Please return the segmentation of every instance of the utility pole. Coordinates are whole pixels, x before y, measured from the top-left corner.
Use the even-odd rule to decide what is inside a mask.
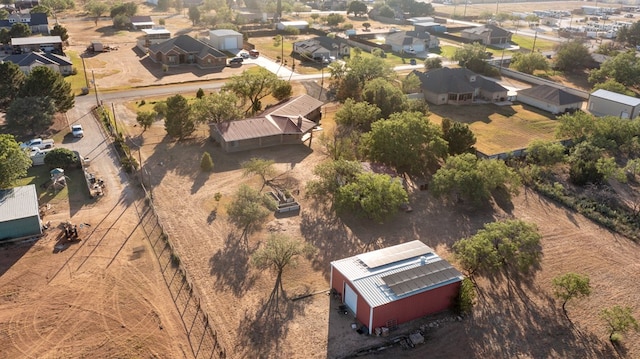
[[[537,38],[537,29],[536,29],[533,42],[532,49],[532,54],[535,50],[535,46]]]
[[[100,104],[97,89],[97,84],[96,84],[94,71],[92,69],[92,80],[94,87],[95,96],[96,100],[96,106],[100,106]]]

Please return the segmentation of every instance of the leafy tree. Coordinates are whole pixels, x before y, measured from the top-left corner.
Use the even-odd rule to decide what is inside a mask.
[[[337,98],[341,101],[351,98],[357,100],[361,100],[362,89],[367,82],[379,78],[391,80],[395,74],[390,66],[381,57],[365,57],[355,54],[343,66],[338,62],[332,63],[329,67],[331,73],[331,77],[335,87],[337,87]]]
[[[593,83],[602,82],[611,79],[626,86],[633,86],[640,82],[640,60],[635,57],[635,51],[629,51],[620,54],[604,62],[600,67],[600,69],[592,71],[589,77],[589,81]]]
[[[310,17],[314,23],[315,22],[320,18],[320,15],[316,13],[312,13],[310,16]]]
[[[276,172],[274,166],[275,162],[273,160],[269,160],[261,158],[254,157],[247,161],[241,163],[241,166],[244,170],[244,176],[253,175],[257,175],[262,179],[262,188],[271,181]]]
[[[553,278],[554,295],[563,301],[562,306],[563,311],[567,317],[566,305],[569,300],[576,298],[589,296],[591,292],[590,281],[588,276],[575,273],[566,273],[566,274]]]
[[[117,29],[124,29],[130,26],[131,25],[130,18],[127,16],[123,14],[119,14],[114,17],[112,21],[113,23],[113,27]]]
[[[0,188],[5,189],[10,188],[14,181],[27,175],[27,171],[31,166],[31,161],[26,152],[21,149],[19,145],[15,140],[14,136],[9,134],[0,134]]]
[[[59,24],[55,24],[53,28],[49,33],[53,36],[60,36],[61,40],[64,42],[68,40],[69,38],[68,32],[66,28]]]
[[[368,9],[367,5],[363,2],[357,0],[353,0],[355,1],[350,2],[346,12],[347,14],[352,13],[356,16],[360,16],[367,13]]]
[[[333,27],[345,22],[346,20],[344,16],[340,14],[332,13],[328,15],[327,14],[326,21],[328,26],[332,26]]]
[[[292,87],[290,82],[283,80],[278,80],[273,86],[272,92],[272,96],[279,101],[282,101],[291,97],[292,93]]]
[[[537,15],[531,14],[530,14],[525,17],[525,21],[527,21],[529,25],[530,26],[539,23],[540,19]]]
[[[3,79],[0,83],[0,111],[6,111],[10,104],[15,99],[26,78],[24,74],[17,65],[12,62],[0,62],[0,78]]]
[[[417,75],[413,73],[410,73],[409,75],[405,77],[402,81],[402,89],[403,93],[407,94],[412,93],[416,93],[420,92],[421,82]]]
[[[53,12],[52,11],[49,7],[41,5],[36,5],[31,9],[30,13],[43,13],[47,15],[49,17],[53,16]]]
[[[425,67],[425,71],[426,69],[427,71],[433,69],[442,68],[442,62],[441,58],[437,57],[433,58],[427,58],[424,63]]]
[[[200,166],[201,170],[206,172],[210,172],[214,169],[214,164],[211,156],[208,152],[204,152],[202,157],[201,160]]]
[[[429,122],[423,114],[415,112],[393,113],[388,120],[373,122],[371,131],[362,136],[362,143],[363,151],[370,160],[392,166],[401,173],[417,175],[428,173],[430,169],[435,168],[440,160],[447,156],[447,143],[441,136],[441,131],[437,126]]]
[[[391,7],[387,5],[381,6],[378,10],[380,16],[389,18],[393,18],[395,17],[395,13]]]
[[[366,102],[357,102],[352,99],[347,99],[343,106],[335,113],[335,122],[341,126],[358,129],[363,132],[367,132],[371,129],[371,124],[381,118],[381,110],[375,105],[370,104]]]
[[[444,139],[448,142],[448,151],[449,155],[456,155],[464,153],[473,153],[475,150],[474,146],[476,142],[475,136],[467,124],[454,121],[453,122],[447,118],[443,118],[441,125]]]
[[[71,167],[77,164],[78,159],[74,152],[69,149],[65,148],[55,148],[47,153],[44,158],[44,162],[48,167],[53,168],[59,168],[66,169]]]
[[[609,337],[612,342],[619,342],[621,339],[620,335],[625,333],[632,329],[636,331],[640,330],[640,326],[635,318],[632,314],[632,308],[617,305],[603,310],[602,309],[601,316],[606,322],[609,328]]]
[[[462,48],[457,48],[452,58],[454,61],[458,61],[459,65],[463,67],[467,68],[475,72],[481,73],[485,72],[487,66],[488,66],[485,60],[487,56],[486,53],[485,46],[479,43],[475,43],[471,44],[464,44]]]
[[[371,27],[372,26],[371,23],[367,22],[363,22],[365,23],[362,23],[363,28],[364,26],[365,31],[369,31],[369,30]]]
[[[219,92],[214,92],[199,99],[195,100],[191,106],[191,110],[194,121],[198,123],[218,123],[240,119],[244,116],[242,110],[237,107],[238,97],[233,93],[225,91],[221,91]]]
[[[408,202],[408,196],[404,188],[400,179],[393,179],[388,175],[365,172],[356,175],[355,181],[351,182],[340,187],[335,196],[335,205],[337,210],[341,212],[354,212],[362,214],[368,218],[380,223],[390,218],[397,213],[401,205]]]
[[[561,43],[556,48],[555,63],[555,67],[562,71],[582,71],[591,61],[591,55],[588,50],[581,41],[575,40]]]
[[[165,123],[165,129],[169,136],[176,138],[180,140],[192,134],[195,130],[195,123],[191,115],[189,105],[187,99],[178,94],[166,99],[167,109]]]
[[[9,44],[11,40],[11,36],[9,30],[6,28],[1,28],[0,31],[0,43],[5,44]]]
[[[65,81],[61,74],[45,66],[39,66],[30,71],[19,92],[18,97],[48,97],[54,101],[56,112],[65,112],[74,107],[74,95],[71,89],[71,84]]]
[[[204,90],[201,88],[199,88],[196,94],[196,98],[199,99],[203,98],[205,95]]]
[[[11,27],[9,31],[9,34],[10,38],[14,38],[27,37],[31,36],[32,33],[30,28],[27,24],[23,23],[14,23]]]
[[[156,112],[159,117],[166,117],[167,111],[167,105],[166,101],[158,101],[160,102],[156,102],[153,107],[153,111]]]
[[[479,159],[473,154],[467,153],[447,158],[445,163],[434,175],[430,184],[430,188],[434,196],[452,198],[459,200],[466,199],[477,205],[491,198],[491,191],[498,189],[504,189],[510,194],[517,194],[521,183],[518,175],[501,160],[487,160]]]
[[[528,54],[518,53],[514,54],[511,65],[513,67],[518,71],[529,74],[533,74],[537,70],[548,70],[549,66],[546,57],[540,53],[534,52]]]
[[[157,113],[153,111],[138,111],[137,114],[136,121],[143,127],[143,131],[145,131],[149,128],[151,127],[157,116]]]
[[[378,78],[367,82],[363,88],[362,97],[363,100],[369,103],[375,104],[380,109],[382,118],[387,118],[392,114],[404,111],[407,107],[407,99],[401,89],[387,80],[382,78]]]
[[[191,6],[189,9],[189,18],[192,22],[192,25],[195,25],[200,21],[201,13],[198,7],[196,6]]]
[[[230,202],[227,208],[227,212],[230,222],[240,229],[242,229],[242,236],[247,244],[248,239],[248,235],[252,233],[259,228],[262,223],[266,220],[270,213],[269,206],[273,206],[273,202],[268,202],[268,198],[256,190],[251,188],[243,183],[236,192],[234,200]]]
[[[4,20],[8,19],[9,15],[10,15],[8,11],[3,8],[1,8],[0,11],[0,20]]]
[[[569,173],[571,182],[576,185],[581,186],[591,183],[597,184],[602,182],[604,179],[604,174],[599,171],[597,164],[602,157],[604,151],[587,140],[576,145],[572,150],[568,158],[570,169]]]
[[[244,71],[241,75],[236,75],[230,78],[223,87],[223,91],[229,91],[237,95],[246,104],[247,100],[250,104],[244,113],[256,113],[262,109],[261,99],[271,94],[275,86],[279,84],[279,79],[275,74],[262,67],[258,67],[255,71]]]
[[[300,30],[297,28],[293,26],[286,26],[283,31],[286,35],[291,36],[296,36],[300,34]]]
[[[456,299],[455,304],[455,310],[460,314],[466,314],[471,312],[473,307],[476,296],[475,286],[471,280],[466,276],[461,283],[460,290]]]
[[[111,7],[110,12],[110,18],[114,18],[119,15],[124,15],[128,17],[134,16],[137,12],[138,8],[137,9],[137,4],[133,2],[126,2],[128,3],[123,3],[117,4]]]
[[[21,97],[14,100],[6,112],[6,118],[7,124],[10,128],[21,131],[30,131],[33,135],[38,134],[50,127],[53,123],[55,111],[55,106],[52,100],[47,97]]]
[[[632,47],[636,47],[634,46],[640,45],[640,23],[635,22],[629,26],[624,26],[619,29],[616,37],[616,41],[625,42]]]
[[[307,182],[307,194],[317,200],[326,200],[332,198],[338,191],[341,186],[350,183],[355,182],[358,175],[363,172],[362,165],[357,161],[349,161],[340,159],[340,160],[322,162],[314,168],[313,173],[317,178]]]
[[[592,91],[595,91],[601,89],[621,94],[633,97],[635,93],[627,88],[624,84],[620,83],[613,79],[609,79],[604,82],[595,84]]]
[[[54,12],[58,12],[63,11],[68,9],[72,9],[76,6],[73,0],[42,0],[38,2],[40,3],[38,4],[51,8]]]
[[[595,127],[595,117],[592,115],[582,111],[578,111],[572,114],[565,114],[558,117],[559,125],[556,130],[556,136],[562,138],[569,138],[577,142],[582,141],[593,134]]]
[[[541,140],[533,140],[528,146],[526,151],[527,153],[527,160],[528,162],[542,166],[550,166],[564,161],[565,157],[565,147],[560,143]]]
[[[501,270],[506,271],[512,268],[524,274],[540,263],[542,255],[540,241],[542,237],[534,224],[527,223],[521,220],[515,219],[488,223],[473,236],[459,240],[453,246],[456,257],[466,272],[471,276],[476,275],[488,275],[495,274]]]
[[[89,12],[89,14],[93,16],[94,17],[95,25],[97,25],[99,18],[108,11],[109,11],[109,6],[105,3],[93,0],[85,4],[85,10]]]
[[[176,11],[178,13],[182,12],[182,11],[184,7],[184,1],[182,0],[174,0],[170,2],[172,6]]]

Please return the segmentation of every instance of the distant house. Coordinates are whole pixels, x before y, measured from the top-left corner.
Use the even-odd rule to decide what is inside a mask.
[[[600,89],[590,94],[588,102],[588,110],[594,115],[599,117],[606,116],[617,116],[615,117],[634,119],[640,115],[640,99],[633,97],[605,90]]]
[[[561,89],[547,85],[541,85],[526,89],[522,89],[517,92],[517,99],[518,101],[548,112],[554,114],[558,114],[566,112],[570,110],[581,109],[584,99]]]
[[[51,52],[64,55],[62,41],[60,36],[39,36],[37,37],[33,37],[11,38],[11,44],[14,54],[18,54],[35,51]]]
[[[392,49],[392,51],[400,53],[419,53],[427,51],[429,49],[439,47],[439,40],[435,37],[426,32],[406,31],[400,31],[387,35],[385,38],[385,44],[390,45]]]
[[[163,27],[154,27],[150,29],[141,29],[145,34],[144,38],[138,41],[139,45],[144,49],[149,47],[154,44],[158,44],[166,41],[171,39],[171,32]]]
[[[330,38],[325,36],[321,36],[306,40],[298,41],[293,44],[293,52],[299,55],[303,58],[319,61],[333,57],[337,59],[350,54],[351,47],[344,38]]]
[[[0,191],[0,241],[37,236],[42,234],[42,224],[39,212],[39,205],[37,193],[35,185],[31,184],[26,186],[17,187]]]
[[[298,28],[296,29],[302,30],[306,29],[309,27],[309,23],[306,21],[298,20],[300,21],[282,21],[277,23],[276,25],[276,29],[279,30],[283,30],[289,27]]]
[[[129,20],[130,20],[131,26],[133,30],[152,29],[155,25],[155,24],[150,16],[131,16]]]
[[[222,51],[229,50],[237,50],[243,48],[243,35],[236,31],[228,29],[218,29],[209,31],[209,43],[215,48]]]
[[[467,104],[471,104],[478,101],[483,101],[498,102],[506,100],[508,90],[496,82],[487,79],[465,68],[454,68],[446,68],[434,69],[427,72],[413,71],[412,73],[418,76],[421,82],[421,90],[426,100],[431,103],[438,105],[445,104],[452,104],[456,105]]]
[[[51,53],[30,52],[21,54],[13,55],[4,58],[3,61],[14,63],[19,66],[21,71],[27,75],[36,67],[41,66],[49,67],[54,71],[64,75],[72,75],[73,69],[71,59],[66,57]]]
[[[485,45],[492,45],[505,44],[511,42],[512,33],[494,25],[489,24],[487,25],[475,27],[468,29],[463,30],[461,33],[462,38],[468,39],[468,40],[480,42]]]
[[[278,104],[268,109],[259,116],[242,120],[224,122],[210,125],[211,137],[227,152],[235,152],[286,144],[300,144],[307,140],[312,138],[312,130],[320,120],[320,109],[323,103],[308,95],[303,95]]]
[[[195,39],[188,35],[181,35],[160,43],[149,46],[149,57],[155,62],[170,66],[174,66],[186,64],[196,65],[201,68],[222,68],[226,66],[226,55],[210,45]]]
[[[23,23],[29,26],[32,33],[37,34],[42,34],[49,35],[49,27],[47,15],[43,13],[32,13],[34,14],[26,13],[14,12],[9,15],[7,19],[0,20],[0,29],[5,28],[9,30],[14,24],[19,23]]]

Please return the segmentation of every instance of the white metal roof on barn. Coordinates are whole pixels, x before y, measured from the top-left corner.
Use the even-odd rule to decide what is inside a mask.
[[[18,219],[36,216],[39,216],[39,208],[36,187],[32,184],[25,186],[17,187],[10,189],[0,190],[0,222],[6,222]]]
[[[18,45],[26,45],[49,44],[53,44],[62,43],[61,36],[40,36],[38,37],[29,37],[11,38],[11,45],[15,46]]]
[[[640,99],[633,97],[613,92],[601,89],[599,89],[592,93],[591,93],[590,97],[595,97],[604,99],[631,106],[636,106],[640,105]]]
[[[377,307],[403,298],[463,280],[463,275],[448,262],[440,257],[429,247],[417,240],[335,261],[330,264],[350,281],[370,306]],[[368,266],[365,262],[370,263],[373,267]]]

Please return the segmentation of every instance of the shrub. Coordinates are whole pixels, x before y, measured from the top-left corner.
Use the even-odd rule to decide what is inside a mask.
[[[165,101],[159,101],[161,102],[157,102],[153,107],[154,111],[161,117],[165,117],[167,112],[167,105]]]
[[[200,167],[202,171],[209,172],[213,170],[214,166],[211,156],[208,152],[204,152],[204,153],[201,160]]]

